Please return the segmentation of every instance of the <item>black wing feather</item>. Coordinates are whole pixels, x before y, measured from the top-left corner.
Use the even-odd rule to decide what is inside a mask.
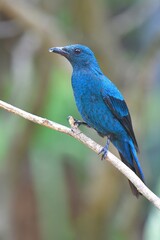
[[[138,145],[135,137],[132,125],[132,123],[129,111],[127,106],[124,100],[118,99],[112,96],[106,96],[103,98],[105,103],[109,108],[114,115],[119,121],[126,130],[129,135],[133,141],[134,144],[137,151],[139,151]]]

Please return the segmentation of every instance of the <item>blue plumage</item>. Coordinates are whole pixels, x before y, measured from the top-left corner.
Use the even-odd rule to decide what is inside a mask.
[[[72,45],[63,47],[51,48],[49,52],[54,52],[64,56],[68,59],[71,64],[73,68],[72,79],[72,86],[77,107],[83,119],[87,125],[95,129],[102,137],[107,136],[108,140],[106,146],[101,150],[102,155],[102,159],[106,157],[109,144],[109,139],[117,149],[123,162],[129,167],[144,181],[144,177],[141,168],[137,155],[138,149],[138,145],[134,133],[131,119],[128,108],[126,104],[122,95],[115,85],[103,74],[93,53],[88,47],[78,44]],[[133,194],[138,197],[139,193],[136,188],[129,181]]]

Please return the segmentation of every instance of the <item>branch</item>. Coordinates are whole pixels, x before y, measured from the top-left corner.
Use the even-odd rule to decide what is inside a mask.
[[[13,106],[7,103],[0,100],[0,107],[10,112],[20,116],[28,120],[38,124],[66,134],[71,136],[78,140],[98,154],[102,148],[102,146],[101,146],[85,135],[77,128],[75,126],[73,129],[73,118],[69,116],[69,122],[71,126],[71,128],[69,128],[60,124],[56,123],[45,118],[40,117],[27,112]],[[146,186],[133,171],[126,166],[126,165],[110,152],[109,151],[106,160],[108,161],[123,174],[134,184],[138,191],[159,209],[160,209],[160,198],[157,196],[148,188]]]

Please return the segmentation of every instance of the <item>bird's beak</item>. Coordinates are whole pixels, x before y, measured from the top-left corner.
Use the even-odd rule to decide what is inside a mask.
[[[61,55],[67,57],[69,53],[67,51],[64,47],[52,47],[54,48],[50,48],[49,51],[49,52],[53,52]]]

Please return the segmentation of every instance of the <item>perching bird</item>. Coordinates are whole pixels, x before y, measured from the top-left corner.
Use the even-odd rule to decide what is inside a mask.
[[[78,44],[61,47],[50,48],[49,51],[59,54],[67,58],[71,64],[73,68],[72,79],[72,86],[77,107],[84,121],[84,122],[77,121],[78,124],[85,124],[97,131],[99,135],[103,137],[107,136],[107,142],[106,144],[100,153],[102,153],[102,159],[106,158],[110,140],[117,149],[120,155],[122,161],[138,175],[144,183],[144,178],[143,174],[137,155],[138,149],[138,145],[134,133],[131,119],[129,111],[124,99],[122,95],[115,85],[103,74],[95,57],[93,52],[87,47]],[[138,191],[133,184],[129,181],[133,194],[138,197],[140,193]]]

